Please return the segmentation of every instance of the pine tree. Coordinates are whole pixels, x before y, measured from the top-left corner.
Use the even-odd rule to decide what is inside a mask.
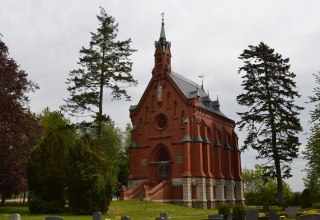
[[[244,143],[243,150],[250,147],[258,151],[257,159],[267,159],[268,163],[264,166],[267,176],[272,178],[276,177],[277,181],[278,199],[279,204],[283,204],[284,198],[282,178],[287,178],[291,176],[290,171],[291,171],[290,164],[294,158],[298,158],[298,150],[300,144],[297,135],[302,129],[299,118],[299,111],[303,109],[294,103],[295,98],[301,97],[295,89],[296,85],[294,79],[296,75],[290,71],[289,58],[285,59],[262,41],[258,46],[249,45],[249,48],[244,50],[239,59],[244,60],[244,65],[239,68],[239,73],[245,73],[242,77],[242,85],[244,93],[237,96],[237,101],[240,105],[248,107],[248,110],[237,114],[242,118],[238,123],[241,131],[245,127],[248,133]]]
[[[127,100],[131,99],[124,87],[127,86],[135,86],[137,82],[130,73],[132,69],[132,63],[129,58],[135,50],[130,48],[131,39],[123,41],[117,40],[118,25],[113,17],[108,15],[103,8],[100,8],[100,16],[96,16],[99,22],[99,27],[96,33],[91,33],[91,40],[87,49],[83,47],[80,51],[80,58],[78,63],[81,67],[70,72],[67,82],[70,95],[62,109],[66,110],[72,115],[79,113],[89,113],[94,119],[94,121],[97,126],[97,135],[100,140],[101,134],[102,123],[111,119],[103,113],[103,103],[104,89],[106,88],[111,89],[111,95],[113,99],[120,99],[123,95]]]
[[[305,150],[303,153],[304,157],[307,161],[307,165],[306,172],[307,170],[307,175],[305,179],[305,185],[310,191],[315,192],[320,192],[320,179],[319,175],[320,171],[320,118],[320,86],[319,88],[320,80],[320,71],[318,74],[314,74],[317,86],[313,89],[314,95],[309,97],[311,103],[315,103],[315,109],[310,112],[311,116],[311,121],[313,125],[311,129],[311,134],[309,139]]]

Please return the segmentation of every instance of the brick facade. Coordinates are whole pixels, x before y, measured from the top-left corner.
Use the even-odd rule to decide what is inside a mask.
[[[227,202],[231,204],[244,202],[240,154],[238,147],[238,137],[234,131],[235,122],[224,115],[220,110],[218,100],[212,101],[203,88],[171,70],[171,44],[166,40],[163,21],[162,23],[160,38],[155,44],[154,65],[151,78],[138,104],[130,107],[130,117],[133,125],[132,136],[132,143],[129,149],[130,161],[130,171],[127,188],[123,187],[121,194],[122,199],[147,198],[157,201],[170,202],[183,205],[204,208],[214,208],[221,202]]]

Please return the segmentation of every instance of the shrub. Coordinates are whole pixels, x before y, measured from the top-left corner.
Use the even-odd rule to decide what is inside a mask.
[[[224,220],[227,220],[228,216],[230,213],[230,206],[226,203],[221,203],[218,208],[218,214],[222,214],[224,216]]]
[[[320,203],[313,203],[312,206],[312,208],[316,209],[320,209]]]
[[[239,205],[234,206],[233,211],[233,220],[245,220],[245,208],[241,205],[237,204]]]
[[[37,196],[32,196],[28,203],[29,211],[32,213],[40,214],[55,213],[60,213],[64,212],[64,205],[65,201],[63,200],[46,201],[42,199],[41,199]]]
[[[70,158],[69,163],[70,171],[69,176],[68,193],[69,205],[73,213],[80,214],[91,214],[98,211],[104,213],[107,211],[111,201],[113,188],[112,183],[112,177],[108,169],[110,165],[107,160],[97,153],[91,150],[89,146],[84,142],[80,142],[79,145],[70,149]]]
[[[301,207],[304,208],[308,208],[312,206],[311,195],[310,190],[308,189],[304,189],[301,196]]]

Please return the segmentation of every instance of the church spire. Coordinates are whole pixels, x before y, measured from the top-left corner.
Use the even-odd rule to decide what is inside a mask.
[[[162,19],[162,23],[160,35],[159,42],[163,53],[165,53],[167,44],[166,39],[164,25],[164,12],[161,13]]]
[[[161,13],[162,19],[162,25],[160,35],[159,41],[161,42],[162,39],[166,40],[165,32],[164,25],[164,12]]]

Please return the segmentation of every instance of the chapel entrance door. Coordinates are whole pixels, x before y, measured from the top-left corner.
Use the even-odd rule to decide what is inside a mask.
[[[158,159],[158,182],[162,182],[164,180],[169,180],[170,178],[170,160],[168,152],[164,149],[160,152]]]

